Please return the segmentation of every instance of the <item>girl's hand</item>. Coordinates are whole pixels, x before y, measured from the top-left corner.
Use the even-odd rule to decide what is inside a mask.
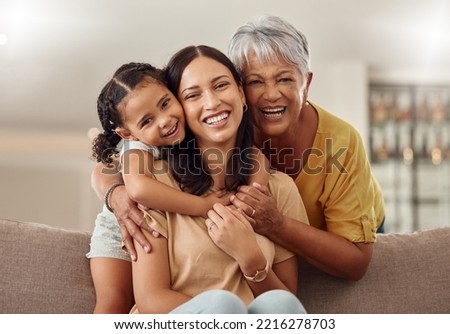
[[[214,243],[225,252],[234,258],[239,264],[242,269],[252,265],[254,261],[259,262],[265,258],[256,240],[256,236],[251,225],[244,215],[240,210],[233,209],[220,204],[214,204],[213,209],[208,212],[208,217],[205,221],[210,236]]]
[[[237,208],[243,211],[250,218],[249,220],[256,232],[263,235],[269,236],[278,230],[283,223],[283,216],[279,211],[276,203],[274,199],[271,195],[267,187],[254,182],[251,186],[240,186],[236,195],[230,197],[231,203]]]
[[[118,221],[121,230],[123,242],[133,261],[137,261],[137,254],[134,245],[133,239],[139,243],[148,254],[151,250],[151,245],[142,232],[141,228],[150,232],[154,236],[158,238],[159,234],[147,225],[142,211],[138,207],[136,203],[130,199],[126,191],[125,186],[115,187],[113,192],[109,196],[109,203]]]
[[[218,190],[204,197],[205,204],[202,216],[206,218],[208,214],[208,211],[212,209],[214,204],[218,203],[226,206],[230,204],[230,196],[232,195],[225,190]]]

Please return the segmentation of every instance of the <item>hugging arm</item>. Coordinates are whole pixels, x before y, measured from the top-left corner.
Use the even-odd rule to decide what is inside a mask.
[[[190,194],[179,190],[159,181],[154,177],[155,173],[170,173],[165,164],[158,164],[158,171],[153,163],[154,158],[149,152],[140,150],[128,150],[124,155],[124,170],[123,177],[127,191],[131,199],[144,207],[163,211],[172,212],[194,216],[199,216],[206,217],[207,212],[215,202],[220,202],[227,205],[229,201],[228,197],[224,197],[225,191],[220,192],[216,192],[209,196],[203,197]]]
[[[283,217],[282,227],[278,233],[273,238],[302,257],[313,266],[331,275],[350,280],[356,281],[362,278],[365,274],[371,261],[373,250],[373,243],[353,243],[345,238],[332,233],[309,226],[304,226],[296,221],[287,217]]]
[[[138,204],[147,208],[196,216],[205,216],[214,203],[228,204],[229,200],[224,191],[218,191],[204,197],[192,195],[170,187],[154,178],[154,173],[168,173],[168,169],[154,170],[154,156],[147,151],[133,149],[125,152],[122,158],[123,164],[123,169],[122,173],[118,171],[118,161],[109,167],[100,163],[96,166],[92,175],[92,185],[99,197],[103,199],[105,194],[113,185],[123,183],[126,187],[116,187],[108,196],[108,202],[118,220],[125,245],[133,260],[135,260],[137,256],[133,241],[134,238],[148,253],[151,249],[151,245],[148,239],[143,234],[141,228],[150,232],[155,236],[159,236],[145,222],[142,211],[138,209]],[[164,166],[162,163],[157,166]]]
[[[151,244],[142,232],[141,228],[146,229],[150,232],[153,230],[145,224],[145,220],[142,211],[137,207],[137,203],[130,199],[124,186],[115,187],[108,197],[108,201],[110,206],[113,210],[119,224],[126,248],[129,252],[132,259],[136,259],[136,253],[133,241],[134,238],[147,251],[151,251]],[[106,193],[114,184],[123,184],[124,182],[121,174],[118,170],[118,162],[116,159],[114,163],[108,166],[102,163],[97,163],[91,175],[91,184],[98,197],[103,201]]]
[[[373,248],[373,243],[353,243],[340,236],[308,225],[282,215],[278,210],[275,202],[265,186],[256,185],[254,186],[242,186],[240,190],[232,200],[233,204],[247,213],[255,209],[254,222],[253,226],[256,231],[266,236],[275,242],[294,252],[315,267],[331,275],[351,280],[360,280],[366,272],[372,256]]]

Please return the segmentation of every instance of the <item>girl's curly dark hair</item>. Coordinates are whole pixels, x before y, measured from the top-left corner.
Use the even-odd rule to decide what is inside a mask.
[[[92,149],[93,155],[97,162],[102,162],[106,164],[112,163],[112,157],[118,154],[117,146],[122,138],[114,131],[117,127],[122,126],[122,118],[118,106],[122,100],[142,82],[146,78],[158,83],[165,85],[163,71],[149,64],[132,62],[123,65],[114,73],[113,77],[103,88],[97,100],[97,109],[100,122],[103,129],[103,133],[98,134],[94,140]]]

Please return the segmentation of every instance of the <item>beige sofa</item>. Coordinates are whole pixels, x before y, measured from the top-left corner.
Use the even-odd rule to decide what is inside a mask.
[[[407,234],[393,234],[379,235],[372,263],[365,277],[360,282],[350,282],[334,278],[319,272],[305,264],[301,264],[299,296],[309,313],[450,313],[450,227]],[[89,268],[89,261],[84,257],[89,248],[90,234],[86,232],[76,232],[34,223],[26,223],[0,219],[0,261],[1,265],[0,286],[0,313],[92,313],[95,301],[95,295]]]

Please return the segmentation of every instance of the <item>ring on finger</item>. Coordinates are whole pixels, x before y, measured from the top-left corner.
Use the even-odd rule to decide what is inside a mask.
[[[208,231],[212,231],[212,229],[213,225],[217,225],[216,224],[212,222],[208,227]]]
[[[256,211],[253,207],[252,209],[252,214],[251,212],[250,217],[253,217],[256,212]]]

